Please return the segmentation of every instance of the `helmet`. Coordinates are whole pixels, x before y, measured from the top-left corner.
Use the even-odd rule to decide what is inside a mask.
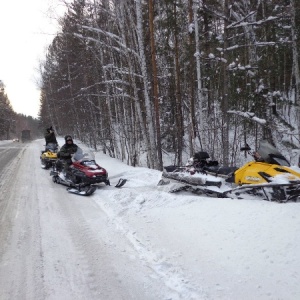
[[[66,141],[71,140],[73,142],[72,136],[68,135],[65,136],[65,141],[68,142]]]

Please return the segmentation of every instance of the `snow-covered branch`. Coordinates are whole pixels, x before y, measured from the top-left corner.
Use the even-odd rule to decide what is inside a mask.
[[[237,22],[233,23],[228,26],[227,25],[227,29],[238,28],[238,27],[251,26],[255,26],[262,25],[264,23],[276,20],[276,19],[280,19],[277,17],[269,17],[266,19],[253,22],[244,22],[243,20],[247,18],[257,12],[251,12],[250,14],[243,18],[244,19]]]
[[[254,121],[262,125],[265,125],[266,124],[266,120],[264,119],[259,118],[255,116],[255,113],[250,112],[246,112],[238,111],[230,110],[232,111],[228,111],[228,113],[235,114],[243,117]]]

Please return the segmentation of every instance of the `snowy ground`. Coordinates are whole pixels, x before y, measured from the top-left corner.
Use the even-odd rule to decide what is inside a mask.
[[[18,199],[18,215],[13,215],[15,224],[12,233],[6,236],[5,251],[1,250],[0,281],[0,299],[104,299],[163,299],[226,299],[230,300],[249,299],[300,299],[300,203],[279,204],[265,201],[206,198],[186,193],[170,194],[157,186],[161,172],[144,168],[134,168],[100,153],[96,153],[96,161],[108,171],[112,185],[121,177],[129,180],[123,188],[104,187],[88,198],[66,193],[65,187],[52,183],[49,171],[41,170],[38,156],[44,140],[37,140],[28,145],[24,157],[30,165],[31,178],[29,182],[19,174],[16,178],[20,187],[21,196],[15,191],[10,200]],[[32,221],[39,224],[40,230],[36,231],[27,223],[23,227],[26,217],[21,214],[32,215]],[[113,273],[101,277],[100,264],[109,267],[113,260]],[[43,280],[44,291],[38,294],[33,287]],[[26,284],[20,282],[24,279],[18,273],[26,269]],[[26,170],[26,161],[21,161],[20,170]],[[116,284],[116,288],[104,286],[103,279],[109,285]],[[1,226],[7,226],[2,216]],[[84,265],[77,274],[80,263]],[[26,200],[26,205],[21,202],[22,197]],[[30,253],[39,253],[38,258]],[[48,256],[41,254],[41,248]],[[20,259],[29,255],[26,260]]]

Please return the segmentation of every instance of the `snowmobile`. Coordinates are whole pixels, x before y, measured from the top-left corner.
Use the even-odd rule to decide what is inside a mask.
[[[168,192],[190,191],[194,193],[204,194],[208,196],[219,197],[227,197],[235,199],[262,199],[270,201],[285,202],[292,200],[296,201],[300,199],[300,169],[297,167],[291,167],[288,161],[278,150],[265,140],[261,140],[257,152],[252,152],[249,146],[244,147],[240,150],[248,152],[255,160],[246,163],[241,168],[233,167],[219,166],[218,162],[209,160],[209,156],[207,152],[197,152],[188,162],[186,166],[182,167],[170,166],[166,167],[162,174],[162,178],[157,185],[162,186],[171,184],[171,188]]]
[[[58,159],[50,174],[52,177],[53,182],[67,186],[67,191],[75,194],[87,196],[92,195],[100,184],[103,183],[106,185],[110,185],[107,171],[102,167],[97,164],[95,160],[94,154],[90,151],[83,153],[82,149],[78,147],[77,151],[76,151],[72,157],[72,163],[67,169],[64,175],[64,162],[60,159]],[[126,179],[121,178],[115,187],[120,188],[126,183]]]
[[[41,151],[40,159],[41,163],[41,167],[44,169],[49,169],[56,163],[57,159],[58,145],[54,143],[49,143],[48,145],[47,143],[45,150],[43,151]]]

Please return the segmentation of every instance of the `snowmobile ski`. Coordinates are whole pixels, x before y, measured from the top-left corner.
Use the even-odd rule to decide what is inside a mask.
[[[115,186],[116,188],[120,188],[120,187],[124,186],[127,181],[127,179],[120,178],[118,182]]]
[[[67,191],[71,193],[84,196],[88,196],[92,195],[95,191],[96,190],[96,186],[90,185],[91,186],[87,186],[82,188],[75,188],[73,187],[67,188]]]

